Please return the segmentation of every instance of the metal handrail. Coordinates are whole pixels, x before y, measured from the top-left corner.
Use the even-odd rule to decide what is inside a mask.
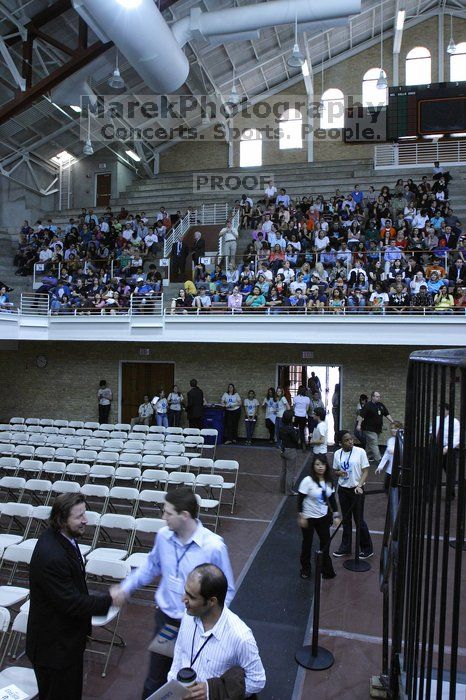
[[[215,316],[248,316],[252,315],[261,316],[302,316],[312,318],[319,316],[344,316],[352,318],[359,316],[383,316],[396,317],[452,315],[456,317],[462,316],[466,317],[466,308],[460,307],[453,307],[453,314],[446,314],[441,310],[436,310],[434,306],[430,307],[408,307],[404,311],[398,307],[386,306],[382,307],[370,306],[355,308],[345,307],[337,309],[327,306],[316,308],[285,306],[254,308],[243,306],[239,308],[231,308],[224,304],[214,302],[213,306],[206,308],[192,307],[176,309],[171,306],[165,307],[164,315]]]
[[[448,141],[404,143],[388,144],[379,144],[375,146],[374,157],[374,169],[395,169],[407,166],[424,167],[432,166],[435,161],[440,161],[445,166],[466,164],[466,140],[449,140]]]

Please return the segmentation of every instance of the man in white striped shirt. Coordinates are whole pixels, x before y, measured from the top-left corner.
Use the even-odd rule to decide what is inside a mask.
[[[122,605],[137,588],[152,583],[157,577],[162,576],[155,594],[156,607],[155,622],[155,636],[167,625],[176,629],[179,625],[185,609],[183,599],[186,580],[193,568],[200,564],[207,562],[217,564],[227,577],[228,582],[227,605],[234,596],[234,581],[227,548],[222,538],[204,527],[198,519],[198,504],[192,490],[183,487],[167,492],[163,517],[168,525],[158,532],[154,546],[144,564],[132,573],[118,586],[112,587],[115,604]],[[151,653],[149,672],[144,685],[142,700],[148,697],[165,683],[171,662],[169,657],[156,653]]]
[[[240,618],[225,606],[228,584],[227,579],[221,569],[213,564],[203,564],[198,566],[189,574],[185,586],[185,594],[183,600],[186,607],[186,613],[182,619],[180,629],[175,646],[173,662],[167,680],[175,679],[181,668],[191,668],[196,672],[197,680],[186,696],[191,700],[208,700],[209,692],[220,677],[234,667],[239,667],[243,670],[245,688],[243,697],[250,698],[265,687],[265,673],[252,632]]]

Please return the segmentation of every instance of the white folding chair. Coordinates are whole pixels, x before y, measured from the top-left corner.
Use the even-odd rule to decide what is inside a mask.
[[[145,425],[136,425],[132,427],[132,432],[137,433],[143,433],[145,434],[149,432],[149,426]]]
[[[183,428],[179,427],[169,427],[165,429],[165,434],[168,436],[179,435],[183,435]],[[172,437],[168,438],[166,439],[172,439],[170,438]]]
[[[165,436],[165,443],[168,444],[180,444],[184,445],[185,443],[185,436],[181,433],[174,434],[170,433],[167,432]],[[169,430],[171,429],[166,429]]]
[[[128,467],[125,466],[121,467],[116,467],[115,472],[113,484],[117,486],[117,482],[122,481],[126,483],[134,486],[138,485],[140,480],[141,474],[141,469],[138,467]]]
[[[67,436],[56,434],[51,434],[47,436],[46,441],[46,446],[48,446],[56,448],[64,447],[65,443],[65,440]]]
[[[218,474],[218,473],[224,477],[223,491],[227,490],[232,491],[231,512],[232,514],[236,500],[236,494],[239,471],[239,463],[235,460],[216,460],[214,463],[214,474]],[[228,478],[228,481],[224,480]]]
[[[41,459],[42,461],[53,460],[55,455],[55,448],[48,446],[41,446],[36,448],[35,453],[35,459]]]
[[[142,453],[122,452],[119,456],[118,462],[119,466],[140,466],[142,459]]]
[[[165,438],[164,434],[156,433],[149,433],[146,437],[145,447],[146,447],[152,444],[158,444],[163,445],[165,440]]]
[[[161,490],[145,489],[141,491],[139,496],[138,511],[144,517],[144,511],[143,513],[144,506],[151,508],[152,510],[156,509],[159,515],[163,515],[163,510],[166,498],[166,492]]]
[[[82,449],[77,451],[75,458],[75,462],[82,462],[87,463],[91,465],[95,463],[97,458],[97,454],[98,454],[96,450],[86,449]]]
[[[55,454],[55,460],[65,462],[71,462],[75,460],[78,451],[74,448],[68,447],[57,447]]]
[[[107,451],[119,453],[119,452],[123,451],[124,441],[120,439],[111,438],[104,441],[103,451]]]
[[[213,515],[214,519],[214,531],[217,531],[222,493],[224,480],[222,476],[210,474],[200,474],[196,477],[195,488],[195,493],[201,497],[201,501],[200,506],[201,512],[206,512]],[[216,493],[214,494],[214,489]]]
[[[137,488],[129,487],[114,486],[110,489],[108,507],[112,512],[116,513],[118,507],[122,507],[129,508],[129,514],[134,516],[137,510],[140,492]]]
[[[110,432],[111,431],[100,428],[93,432],[93,437],[97,439],[103,439],[101,440],[108,439],[110,436]]]
[[[34,459],[35,448],[31,445],[17,445],[14,450],[13,456],[22,459]]]
[[[64,447],[73,448],[77,450],[78,449],[82,449],[84,446],[85,438],[81,437],[83,436],[79,436],[73,435],[75,436],[65,436],[65,438]]]
[[[26,538],[29,531],[33,514],[33,509],[32,505],[24,503],[7,502],[0,505],[0,512],[1,516],[0,521],[1,526],[0,531],[0,547],[2,550],[11,545],[19,543]],[[17,529],[12,533],[13,524]],[[0,602],[0,606],[4,604]]]
[[[55,419],[53,423],[54,427],[61,428],[67,428],[68,426],[68,420],[60,419]]]
[[[1,498],[3,503],[9,501],[13,502],[17,501],[17,502],[21,501],[22,494],[26,483],[25,479],[21,477],[11,476],[5,476],[0,479],[0,494],[5,495],[5,499]],[[1,503],[0,505],[0,511],[1,509]]]
[[[210,451],[214,460],[218,439],[218,430],[213,428],[204,428],[206,429],[201,429],[200,434],[204,439],[203,454],[210,453]]]
[[[67,465],[65,471],[65,479],[70,480],[75,480],[79,483],[85,483],[89,475],[90,471],[90,465],[82,463],[74,463],[74,462]]]
[[[184,428],[183,430],[183,434],[186,436],[200,436],[201,432],[200,429],[196,428]]]
[[[97,456],[96,463],[103,464],[108,464],[114,466],[118,464],[120,457],[120,453],[116,451],[108,451],[104,450],[99,452]]]
[[[194,491],[196,476],[189,472],[171,472],[168,477],[167,484],[167,491],[172,487],[176,487],[183,486],[190,487]]]
[[[16,457],[0,457],[0,469],[4,472],[15,477],[19,469],[20,463],[20,459]]]
[[[34,475],[39,478],[43,468],[43,462],[39,460],[26,459],[22,460],[19,466],[18,475],[28,477]]]
[[[144,470],[141,475],[140,482],[141,491],[144,485],[150,485],[156,489],[165,489],[166,487],[169,472],[164,469],[153,469],[149,468]]]
[[[10,444],[14,444],[16,448],[20,446],[28,445],[29,441],[29,432],[12,432],[10,436]]]
[[[197,471],[199,474],[201,471],[213,473],[214,467],[214,460],[207,458],[195,457],[190,459],[189,464],[189,471]]]
[[[49,501],[46,503],[48,504],[52,498],[62,494],[71,493],[80,493],[80,485],[76,482],[66,481],[62,481],[55,481],[52,485],[50,493]]]
[[[94,540],[91,552],[86,556],[87,560],[97,559],[109,561],[119,561],[124,559],[129,553],[135,522],[135,518],[129,515],[106,513],[101,516]],[[110,537],[108,530],[115,530],[120,533],[124,533],[124,540],[121,542],[114,541]],[[97,543],[104,545],[108,542],[121,545],[118,547],[102,546],[96,547]]]
[[[165,469],[168,471],[172,470],[176,471],[180,471],[184,470],[189,471],[189,458],[183,455],[169,455],[165,457]]]
[[[68,422],[68,427],[76,429],[82,429],[84,426],[84,422],[79,420],[72,420]]]
[[[183,455],[185,451],[185,449],[184,444],[166,443],[164,445],[163,451],[164,455],[168,456],[173,455]]]
[[[33,550],[37,542],[38,536],[41,530],[48,526],[51,510],[51,506],[41,505],[33,506],[33,514],[31,524],[28,535],[28,537],[18,544],[17,547],[26,548]]]
[[[92,628],[101,628],[110,633],[110,641],[107,652],[104,652],[88,648],[87,652],[103,655],[105,656],[105,664],[101,676],[105,678],[113,647],[118,636],[122,647],[124,644],[123,640],[117,635],[117,631],[121,609],[116,607],[111,606],[106,616],[92,616]],[[113,581],[121,581],[128,575],[131,569],[129,564],[124,561],[103,561],[96,559],[86,561],[86,572],[87,576],[94,576],[103,579],[109,579]],[[114,622],[113,629],[107,626],[112,622]]]
[[[42,419],[40,419],[40,426],[45,427],[52,427],[53,425],[53,421],[52,419],[44,418]]]
[[[149,429],[149,434],[158,434],[165,435],[165,433],[167,429],[163,426],[150,426]]]
[[[93,430],[91,431],[97,430],[100,428],[100,424],[98,422],[88,421],[86,422],[84,422],[84,428],[86,429]]]
[[[34,433],[36,434],[31,435],[28,444],[32,445],[36,448],[45,446],[47,441],[47,436],[42,434]]]
[[[116,423],[114,427],[114,430],[117,431],[123,431],[127,433],[131,430],[131,428],[130,424],[120,423]]]
[[[136,440],[142,442],[144,445],[146,440],[147,435],[146,433],[134,432],[134,430],[132,430],[132,431],[128,433],[127,440]]]
[[[59,430],[59,435],[68,436],[74,436],[75,434],[75,430],[74,428],[66,427],[60,427]]]
[[[53,462],[47,461],[42,466],[42,471],[41,476],[46,477],[51,479],[51,481],[56,481],[65,477],[66,466],[65,462]]]
[[[185,439],[185,455],[189,457],[197,457],[202,455],[202,451],[204,444],[204,438],[201,436],[187,436]]]
[[[110,465],[100,464],[96,464],[91,466],[91,467],[88,479],[88,483],[97,482],[101,483],[106,482],[110,487],[113,483],[115,471],[115,467]]]
[[[49,499],[50,494],[52,487],[52,483],[50,480],[42,479],[36,479],[32,478],[27,480],[25,484],[21,500],[24,501],[29,497],[29,503],[34,506],[45,505]]]
[[[154,535],[160,531],[160,529],[166,525],[165,521],[160,518],[141,517],[136,519],[133,540],[132,552],[130,555],[125,561],[129,564],[131,568],[138,568],[144,564],[153,545],[154,539],[151,537],[147,547],[146,546],[147,551],[134,551],[136,537],[139,541],[142,535],[147,534]],[[143,544],[138,544],[139,548],[143,549]]]
[[[19,563],[29,566],[33,551],[33,547],[22,547],[18,545],[11,545],[3,551],[2,564],[7,564],[11,565],[11,569],[7,584],[9,586],[11,586],[15,578]]]
[[[135,440],[129,439],[124,442],[123,449],[123,453],[129,452],[132,453],[143,453],[144,443],[142,440]]]
[[[88,437],[92,437],[94,431],[88,428],[79,428],[81,429],[76,429],[76,436],[80,436],[85,438]]]
[[[0,455],[4,457],[12,457],[14,452],[15,446],[14,444],[4,443],[0,443]]]
[[[163,445],[160,443],[149,442],[144,445],[143,455],[149,454],[150,455],[162,455],[163,451]]]
[[[110,439],[126,440],[128,436],[128,432],[124,431],[120,431],[114,430],[110,435]]]
[[[59,431],[59,428],[54,426],[52,426],[46,425],[48,426],[43,426],[43,434],[50,435],[58,435]]]
[[[25,700],[29,700],[38,696],[38,688],[36,678],[33,669],[27,667],[13,666],[9,666],[0,673],[0,687],[4,688],[13,685],[20,689],[24,693],[20,696]],[[15,650],[14,655],[16,656],[20,641],[27,634],[27,626],[28,612],[20,612],[15,618],[8,641],[6,644],[4,654],[2,658],[2,665],[5,656],[8,650]]]
[[[115,424],[103,423],[105,424],[100,424],[100,430],[105,430],[110,432],[111,433],[115,428]]]
[[[16,434],[24,432],[26,432],[27,428],[24,424],[11,424],[10,429],[11,432]]]
[[[12,417],[10,420],[10,425],[23,425],[25,422],[25,418],[23,417]]]
[[[27,429],[27,433],[28,432],[30,436],[36,434],[42,434],[42,428],[38,423],[36,424],[28,424],[26,420]],[[34,420],[39,420],[37,419],[31,419]]]
[[[110,489],[109,487],[101,484],[94,484],[88,483],[80,487],[80,492],[86,499],[88,505],[92,506],[92,510],[100,515],[104,514],[106,512],[108,503]]]
[[[104,443],[104,438],[93,437],[91,438],[86,438],[85,441],[85,446],[84,444],[85,449],[90,449],[99,451],[103,449]]]
[[[154,468],[159,468],[165,464],[165,457],[160,454],[154,454],[148,453],[150,454],[143,454],[141,464],[141,469]]]
[[[38,418],[27,418],[25,421],[25,425],[28,426],[40,427],[40,419]]]

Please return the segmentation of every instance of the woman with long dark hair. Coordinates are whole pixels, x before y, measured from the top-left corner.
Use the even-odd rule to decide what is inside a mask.
[[[221,402],[225,409],[224,436],[225,439],[224,444],[236,443],[238,438],[238,427],[241,411],[241,407],[242,401],[240,395],[237,393],[234,385],[230,383],[227,388],[227,391],[222,395]]]
[[[324,454],[315,454],[311,459],[309,469],[309,475],[302,480],[298,489],[298,521],[302,534],[302,544],[300,560],[301,567],[300,574],[301,578],[308,579],[311,575],[311,555],[313,535],[315,530],[319,538],[319,548],[323,552],[322,561],[322,578],[330,579],[336,576],[329,553],[328,548],[330,540],[330,527],[332,520],[335,525],[339,525],[340,519],[333,486],[331,469]]]

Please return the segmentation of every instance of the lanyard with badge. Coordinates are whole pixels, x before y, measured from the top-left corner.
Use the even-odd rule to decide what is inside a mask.
[[[213,635],[212,633],[208,636],[200,647],[194,656],[194,646],[197,628],[196,625],[193,635],[191,652],[190,661],[190,668],[193,668],[193,666],[203,650],[207,643],[209,642]]]
[[[351,467],[350,462],[353,449],[353,447],[349,453],[348,457],[344,462],[343,459],[343,449],[341,452],[341,465],[340,463],[341,469],[345,472],[345,476],[341,477],[345,480],[349,478],[349,473],[351,469]]]
[[[182,552],[180,556],[178,553],[178,547],[177,543],[173,539],[173,544],[175,549],[176,565],[176,570],[175,575],[171,574],[170,573],[169,578],[168,587],[170,591],[181,596],[184,592],[184,584],[183,579],[179,577],[179,570],[181,562],[186,555],[189,550],[194,543],[192,540],[186,547],[182,547]]]

